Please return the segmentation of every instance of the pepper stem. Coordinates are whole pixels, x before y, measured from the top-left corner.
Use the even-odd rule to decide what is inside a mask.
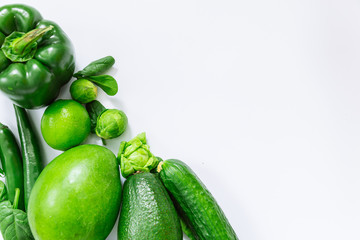
[[[45,28],[41,28],[32,30],[25,34],[20,38],[16,39],[13,44],[13,53],[21,56],[25,55],[32,50],[33,46],[34,41],[35,42],[43,36],[46,32],[50,31],[54,27],[51,25]]]
[[[34,29],[29,32],[25,33],[19,32],[14,32],[5,38],[5,40],[1,48],[5,56],[13,62],[25,62],[33,58],[36,52],[37,48],[37,41],[47,32],[54,28],[51,24],[50,26],[43,28]]]
[[[18,204],[20,195],[20,190],[21,189],[17,188],[15,190],[15,195],[13,203],[13,209],[17,209],[18,208]]]

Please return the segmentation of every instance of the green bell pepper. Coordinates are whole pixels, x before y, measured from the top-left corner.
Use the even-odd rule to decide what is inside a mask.
[[[59,26],[53,22],[43,19],[39,12],[35,8],[20,4],[13,4],[0,7],[0,44],[1,48],[0,55],[0,89],[12,100],[17,104],[24,108],[37,108],[48,105],[57,97],[62,86],[70,80],[74,72],[75,66],[75,61],[73,48],[69,39]]]

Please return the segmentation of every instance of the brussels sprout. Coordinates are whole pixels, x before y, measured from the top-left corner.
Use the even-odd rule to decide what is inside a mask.
[[[109,109],[104,111],[98,116],[95,131],[98,136],[104,139],[110,139],[115,138],[121,135],[126,129],[128,121],[127,117],[124,112],[121,111],[116,109]]]
[[[88,103],[96,99],[97,95],[97,87],[90,81],[86,79],[78,79],[73,82],[70,87],[70,93],[72,98],[76,101],[83,104]]]
[[[149,172],[157,166],[159,162],[160,162],[158,158],[153,155],[150,151],[150,146],[146,144],[146,137],[145,133],[141,133],[134,138],[128,142],[125,141],[121,142],[119,151],[118,155],[118,159],[120,162],[121,173],[123,177],[127,178],[129,176],[137,172]]]

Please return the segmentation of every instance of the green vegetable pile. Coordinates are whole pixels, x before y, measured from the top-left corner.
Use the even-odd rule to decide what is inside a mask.
[[[152,153],[144,132],[128,141],[121,141],[117,156],[104,146],[83,144],[91,133],[96,134],[106,146],[106,140],[118,138],[126,131],[128,124],[128,116],[120,109],[108,109],[96,100],[98,93],[98,87],[108,95],[113,97],[118,91],[118,83],[112,76],[104,74],[115,64],[115,58],[108,56],[92,62],[83,69],[74,74],[75,64],[71,42],[59,26],[49,20],[43,20],[39,12],[31,7],[19,4],[0,7],[0,89],[13,101],[20,141],[20,148],[12,131],[6,126],[0,123],[0,158],[1,162],[0,175],[5,178],[5,183],[0,180],[0,230],[5,240],[26,240],[30,239],[43,240],[92,240],[107,239],[119,215],[118,232],[118,240],[181,240],[184,232],[191,240],[237,240],[237,236],[223,212],[212,195],[190,167],[180,160],[170,159],[164,161]],[[27,109],[39,108],[47,106],[41,120],[41,133],[45,141],[50,147],[64,152],[57,156],[45,168],[40,143]],[[70,86],[71,99],[56,99],[62,86],[66,84],[72,77],[76,78]],[[120,174],[126,179],[122,188]]]

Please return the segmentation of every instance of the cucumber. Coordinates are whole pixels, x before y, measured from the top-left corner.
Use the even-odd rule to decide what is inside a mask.
[[[139,174],[132,175],[125,181],[123,190],[122,205],[118,228],[118,240],[141,240],[145,239],[150,240],[182,240],[182,234],[180,222],[174,206],[165,188],[157,176],[151,173],[137,173]]]
[[[231,226],[226,217],[214,198],[194,172],[184,163],[179,160],[171,159],[160,163],[158,167],[159,176],[167,189],[175,200],[175,205],[179,206],[179,213],[190,228],[194,230],[198,236],[198,239],[205,240],[234,240],[239,239]]]
[[[178,214],[180,221],[181,227],[183,234],[187,236],[190,240],[198,240],[200,239],[195,231],[189,223],[188,219],[183,217],[185,216],[185,215],[180,207],[177,203],[173,196],[170,193],[170,198],[174,204],[175,208],[178,213]],[[159,176],[159,173],[157,173],[157,176]]]
[[[189,228],[189,226],[185,223],[183,219],[180,218],[181,227],[184,234],[191,240],[198,240],[199,238],[193,230]]]

